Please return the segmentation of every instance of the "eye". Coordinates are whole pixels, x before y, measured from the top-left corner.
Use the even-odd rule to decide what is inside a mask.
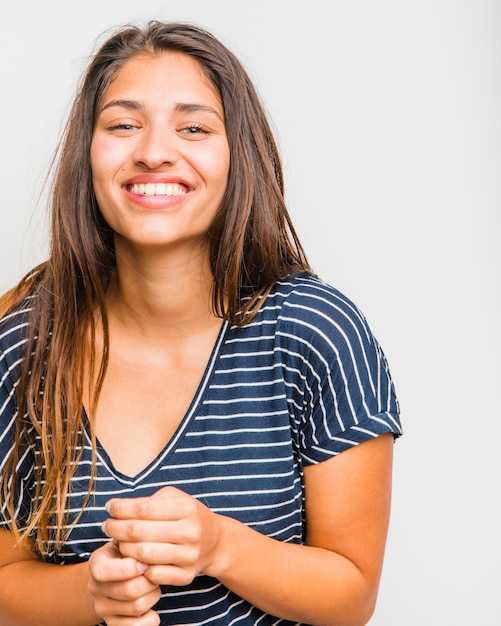
[[[187,135],[191,136],[204,135],[209,134],[209,129],[205,126],[201,124],[195,123],[190,123],[190,124],[182,128],[180,132]]]
[[[136,128],[133,124],[122,123],[120,124],[113,125],[108,127],[107,130],[111,131],[116,130],[121,130],[128,131],[132,130]]]

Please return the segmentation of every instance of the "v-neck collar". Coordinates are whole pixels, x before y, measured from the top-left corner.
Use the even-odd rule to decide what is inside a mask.
[[[196,392],[189,407],[174,434],[155,458],[147,466],[134,476],[129,476],[116,469],[108,453],[97,438],[96,443],[96,452],[98,463],[103,465],[114,478],[125,486],[132,487],[139,485],[155,472],[177,448],[179,444],[184,437],[197,413],[209,386],[225,340],[229,323],[226,319],[222,324],[205,370]],[[86,415],[86,437],[90,446],[89,420]]]

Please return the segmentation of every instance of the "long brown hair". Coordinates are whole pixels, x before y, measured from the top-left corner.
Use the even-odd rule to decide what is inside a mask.
[[[172,51],[184,53],[197,60],[218,91],[223,104],[231,161],[226,191],[209,233],[211,266],[214,279],[213,306],[216,314],[236,324],[245,324],[255,315],[265,294],[276,281],[296,271],[311,271],[285,206],[282,169],[278,150],[263,107],[248,74],[233,53],[212,35],[199,27],[183,23],[165,23],[153,21],[143,27],[127,26],[110,35],[92,58],[81,82],[58,153],[52,190],[51,217],[51,246],[48,260],[29,273],[16,288],[0,299],[0,312],[14,308],[30,295],[29,329],[16,396],[18,415],[15,443],[1,479],[0,494],[11,517],[15,518],[16,466],[37,435],[41,444],[36,469],[34,505],[28,528],[21,530],[14,521],[12,531],[22,543],[33,537],[40,553],[62,546],[68,533],[66,507],[73,474],[83,449],[83,398],[88,394],[92,399],[90,415],[94,414],[107,365],[109,343],[105,294],[116,268],[112,232],[102,217],[94,194],[89,154],[96,114],[105,90],[126,61],[134,56]],[[95,343],[98,330],[105,339],[102,357],[98,358]],[[92,381],[92,389],[84,390],[84,380]],[[90,364],[90,372],[84,372],[84,363]]]

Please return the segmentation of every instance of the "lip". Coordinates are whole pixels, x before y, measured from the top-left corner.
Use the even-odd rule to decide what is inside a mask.
[[[192,190],[192,188],[187,181],[177,176],[173,176],[158,174],[141,174],[132,177],[123,184],[122,188],[127,197],[135,204],[143,208],[156,210],[160,209],[173,207],[179,204],[185,200]],[[185,188],[187,192],[177,195],[150,195],[134,193],[130,190],[131,186],[135,185],[162,184],[174,184],[179,185]]]
[[[156,184],[160,183],[173,184],[178,184],[186,187],[191,192],[191,185],[186,180],[181,177],[177,176],[162,174],[139,174],[130,178],[124,183],[124,187],[135,184],[146,184],[151,183]]]

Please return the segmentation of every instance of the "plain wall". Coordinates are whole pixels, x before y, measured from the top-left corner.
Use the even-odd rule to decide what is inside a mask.
[[[96,38],[106,29],[127,22],[153,18],[190,20],[212,30],[240,56],[258,86],[274,124],[283,157],[288,203],[309,256],[320,275],[354,299],[364,312],[389,359],[400,400],[405,436],[396,443],[393,511],[379,601],[371,626],[501,625],[499,601],[500,517],[500,461],[501,245],[501,3],[496,0],[330,0],[254,0],[250,3],[227,0],[168,2],[157,0],[53,0],[11,2],[2,9],[3,30],[0,40],[0,152],[3,194],[0,234],[0,291],[6,290],[47,254],[46,213],[40,193],[80,72]]]

